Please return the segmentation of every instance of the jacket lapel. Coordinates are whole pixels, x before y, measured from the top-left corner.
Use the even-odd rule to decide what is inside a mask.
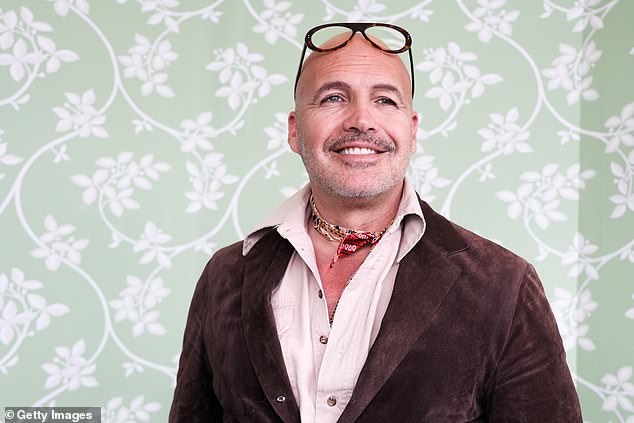
[[[370,351],[365,364],[360,374],[351,399],[338,422],[350,423],[356,420],[397,367],[429,325],[442,302],[452,287],[461,272],[460,268],[448,260],[447,256],[468,248],[464,241],[449,222],[435,212],[425,203],[420,201],[427,224],[425,235],[405,257],[399,267],[391,300],[384,316],[379,333]]]
[[[281,281],[293,251],[292,246],[284,239],[279,236],[277,231],[273,230],[259,241],[246,257],[242,295],[242,319],[245,339],[254,369],[261,386],[270,404],[282,420],[287,423],[300,422],[299,408],[296,403],[288,377],[278,337],[273,313],[270,304],[271,292]],[[280,396],[285,397],[283,401],[278,401]]]

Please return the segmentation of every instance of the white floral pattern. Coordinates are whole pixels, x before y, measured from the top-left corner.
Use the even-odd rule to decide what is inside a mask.
[[[65,49],[58,49],[55,42],[50,38],[39,34],[52,31],[51,26],[44,22],[34,20],[33,12],[28,7],[21,7],[18,14],[11,9],[1,16],[0,31],[0,48],[4,50],[12,50],[8,53],[0,54],[0,66],[8,66],[10,75],[14,81],[19,82],[26,77],[32,77],[39,69],[40,65],[44,64],[44,70],[46,74],[52,74],[59,70],[62,62],[73,62],[79,59],[78,55],[73,51]]]
[[[476,54],[469,52],[463,52],[458,44],[450,42],[447,49],[443,48],[428,49],[423,52],[426,60],[416,66],[417,70],[429,73],[429,81],[433,86],[427,90],[424,97],[438,98],[440,106],[444,111],[448,111],[455,103],[457,107],[467,99],[474,99],[480,97],[484,92],[485,86],[498,84],[503,80],[499,75],[491,73],[482,75],[480,70],[472,64],[467,64],[477,59]]]
[[[0,130],[0,164],[7,166],[14,166],[20,163],[23,159],[15,155],[8,153],[8,143],[2,142],[2,138],[5,131]],[[0,173],[0,181],[5,177],[5,173]]]
[[[70,178],[75,184],[84,189],[82,196],[83,204],[90,205],[98,200],[100,209],[107,206],[114,216],[121,217],[125,210],[134,210],[140,207],[139,203],[131,197],[135,189],[150,190],[152,186],[152,181],[158,181],[161,173],[169,171],[171,167],[165,162],[154,163],[154,156],[150,154],[145,155],[137,162],[133,160],[133,152],[122,152],[116,158],[104,157],[99,158],[96,163],[100,167],[91,177],[84,175],[75,175]]]
[[[98,382],[93,375],[96,369],[96,365],[86,360],[83,356],[86,351],[86,345],[84,340],[80,339],[70,347],[60,346],[55,348],[56,355],[51,362],[44,363],[41,367],[48,375],[44,387],[46,389],[51,389],[60,385],[64,388],[73,391],[79,389],[81,386],[90,388],[98,386]]]
[[[25,341],[27,337],[32,335],[35,331],[39,332],[48,328],[51,322],[51,318],[67,314],[71,310],[65,305],[60,303],[48,304],[46,298],[36,292],[44,287],[42,282],[35,280],[27,279],[21,269],[13,268],[9,274],[0,273],[0,344],[13,347],[0,356],[0,373],[8,374],[10,368],[17,364],[19,357],[17,350]]]
[[[560,44],[559,48],[561,55],[552,62],[553,67],[544,69],[542,73],[548,80],[548,90],[554,90],[560,88],[567,91],[566,100],[569,105],[575,104],[581,99],[588,101],[593,101],[598,99],[599,95],[596,89],[592,88],[592,83],[593,77],[589,73],[601,56],[602,52],[596,49],[596,45],[592,40],[585,48],[578,51],[572,46],[565,44]]]
[[[286,77],[280,74],[269,75],[263,66],[255,64],[263,60],[263,56],[258,53],[251,53],[245,44],[239,42],[235,49],[231,48],[215,50],[216,60],[207,65],[207,70],[219,72],[218,77],[223,86],[216,91],[215,96],[227,99],[228,105],[233,110],[238,109],[241,105],[245,106],[254,101],[254,96],[257,88],[257,98],[266,97],[270,92],[272,85],[278,85],[287,81]]]
[[[149,39],[140,34],[135,34],[135,45],[128,50],[129,55],[124,55],[119,57],[120,62],[124,67],[124,78],[135,78],[142,82],[141,91],[144,96],[150,95],[155,92],[162,97],[171,98],[175,95],[172,89],[166,84],[168,77],[167,72],[161,72],[178,58],[178,54],[172,51],[170,40],[164,40],[153,46]]]
[[[292,38],[296,38],[297,34],[297,26],[303,19],[303,13],[294,14],[289,11],[291,4],[289,1],[276,2],[275,0],[263,0],[265,10],[260,13],[261,23],[253,27],[253,32],[263,34],[266,41],[271,44],[275,44],[279,39],[279,34],[283,34]]]
[[[31,256],[45,260],[46,266],[49,270],[54,271],[59,269],[64,259],[76,266],[81,264],[81,251],[87,247],[89,242],[87,239],[77,239],[72,235],[76,229],[73,225],[69,224],[58,225],[57,221],[50,215],[47,215],[44,221],[44,226],[46,230],[39,238],[40,247],[31,251]]]
[[[494,113],[490,115],[491,122],[487,128],[480,129],[477,133],[485,140],[481,147],[481,151],[488,152],[496,149],[501,151],[505,156],[515,152],[524,153],[530,153],[534,151],[528,143],[530,132],[522,129],[517,123],[518,117],[518,112],[517,108],[513,108],[504,115],[498,113]]]
[[[98,112],[94,106],[96,99],[95,92],[91,89],[80,95],[73,93],[66,93],[65,96],[67,100],[62,107],[54,107],[53,111],[59,119],[56,128],[57,132],[77,131],[79,136],[83,138],[91,136],[102,138],[108,138],[108,133],[101,125],[105,124],[106,118]]]
[[[476,32],[480,41],[487,43],[491,41],[493,35],[496,31],[505,36],[512,36],[512,23],[518,19],[521,14],[516,10],[508,11],[502,8],[508,3],[504,0],[477,0],[478,6],[473,12],[474,20],[465,26],[465,29],[470,32]]]
[[[110,301],[111,307],[116,310],[115,321],[129,320],[133,323],[132,330],[132,334],[137,337],[146,332],[153,335],[164,335],[166,331],[165,327],[158,321],[160,315],[159,311],[155,309],[160,302],[169,294],[170,290],[164,287],[162,279],[158,278],[145,283],[134,276],[127,276],[127,287],[120,294],[120,299]]]
[[[554,162],[545,166],[541,172],[530,171],[522,174],[520,178],[523,182],[516,192],[506,191],[501,191],[496,194],[499,199],[509,203],[507,210],[508,217],[516,220],[523,212],[526,222],[533,221],[542,229],[547,229],[551,222],[559,222],[567,220],[567,216],[559,210],[560,199],[575,200],[579,198],[579,190],[585,188],[587,180],[591,179],[596,173],[592,170],[581,171],[578,164],[570,166],[565,173],[559,172],[559,165]]]
[[[582,323],[597,309],[598,305],[592,298],[590,290],[584,290],[575,295],[563,288],[557,288],[555,291],[555,300],[551,302],[553,309],[563,341],[565,350],[574,349],[577,345],[584,350],[589,351],[593,351],[596,347],[592,339],[588,337],[589,325]]]

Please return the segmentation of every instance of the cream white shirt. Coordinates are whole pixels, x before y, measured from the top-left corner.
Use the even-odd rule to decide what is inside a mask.
[[[365,259],[341,295],[333,322],[330,327],[327,305],[313,247],[308,232],[314,229],[309,221],[310,211],[308,204],[311,188],[306,185],[277,209],[246,238],[242,248],[245,256],[262,236],[261,228],[275,226],[280,235],[288,240],[295,248],[281,282],[271,295],[271,302],[287,373],[299,408],[302,422],[321,423],[336,422],[350,399],[357,380],[372,345],[378,333],[393,290],[396,275],[400,261],[422,237],[425,230],[425,221],[415,192],[410,182],[406,178],[400,205],[394,222]]]

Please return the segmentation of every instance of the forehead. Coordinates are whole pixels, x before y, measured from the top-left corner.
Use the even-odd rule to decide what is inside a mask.
[[[353,86],[370,86],[380,84],[390,84],[396,86],[401,92],[403,98],[407,98],[411,87],[409,75],[403,62],[399,55],[385,52],[377,49],[358,34],[345,46],[335,51],[323,53],[313,52],[306,60],[303,66],[298,87],[298,98],[302,93],[308,94],[326,83],[336,80],[344,81]]]

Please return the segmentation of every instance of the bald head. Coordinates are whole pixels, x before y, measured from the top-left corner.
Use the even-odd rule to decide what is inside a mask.
[[[314,86],[314,83],[334,74],[341,73],[353,78],[361,79],[368,83],[389,84],[397,88],[401,97],[411,105],[411,80],[405,65],[398,54],[389,53],[381,50],[364,38],[362,34],[358,33],[343,47],[329,52],[312,52],[307,58],[303,64],[295,95],[297,105],[307,98],[307,86]],[[323,48],[330,48],[340,44],[349,38],[349,34],[339,34],[319,46]],[[387,47],[381,40],[371,36],[372,42],[383,47]],[[385,70],[391,77],[385,78]]]
[[[301,156],[309,177],[314,196],[322,201],[328,197],[332,199],[385,199],[392,196],[398,202],[410,158],[416,150],[416,132],[418,125],[418,114],[413,111],[411,83],[405,66],[398,55],[382,51],[360,35],[356,35],[341,48],[327,52],[310,54],[305,63],[297,85],[295,110],[288,114],[288,142],[292,150]],[[337,46],[346,40],[338,36],[319,46]]]

